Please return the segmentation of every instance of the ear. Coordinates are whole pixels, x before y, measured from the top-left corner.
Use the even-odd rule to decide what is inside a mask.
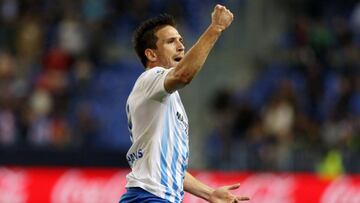
[[[154,50],[153,49],[149,49],[149,48],[145,50],[145,55],[150,62],[153,62],[157,60],[157,56]]]

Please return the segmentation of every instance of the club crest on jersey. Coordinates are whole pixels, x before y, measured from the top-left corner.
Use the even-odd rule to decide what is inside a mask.
[[[157,70],[156,73],[158,74],[162,74],[166,71],[162,70]]]

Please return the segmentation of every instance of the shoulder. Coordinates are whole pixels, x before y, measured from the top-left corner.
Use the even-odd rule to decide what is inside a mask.
[[[140,81],[146,81],[150,80],[151,81],[155,79],[161,78],[167,75],[167,73],[172,69],[168,69],[161,67],[155,67],[150,69],[149,69],[142,73],[138,79]]]
[[[153,98],[158,99],[163,98],[168,94],[165,89],[164,85],[164,81],[165,81],[167,75],[171,69],[167,69],[162,67],[156,67],[149,69],[142,73],[136,82],[134,87],[133,90],[140,91],[148,98]]]
[[[162,67],[155,67],[150,69],[149,69],[144,72],[143,74],[146,75],[162,75],[171,69],[167,69]]]

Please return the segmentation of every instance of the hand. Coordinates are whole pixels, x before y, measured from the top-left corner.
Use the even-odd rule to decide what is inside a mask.
[[[212,25],[220,29],[220,31],[222,31],[226,29],[231,23],[233,20],[233,14],[224,6],[217,4],[215,7],[213,12],[212,13]]]
[[[210,195],[209,202],[212,203],[237,203],[241,201],[247,201],[251,199],[247,197],[238,197],[232,194],[231,194],[230,190],[232,190],[236,189],[240,187],[240,184],[233,184],[235,185],[226,186],[215,189]]]

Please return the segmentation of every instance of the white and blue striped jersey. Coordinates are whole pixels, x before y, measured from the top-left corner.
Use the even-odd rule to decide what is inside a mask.
[[[132,144],[127,154],[127,159],[132,170],[127,176],[127,188],[132,187],[139,187],[155,195],[165,199],[171,202],[181,202],[184,194],[183,188],[183,184],[189,156],[188,133],[188,119],[179,95],[177,91],[170,94],[164,89],[164,81],[166,76],[170,70],[160,67],[154,67],[144,72],[137,80],[128,98],[126,108],[130,133]]]

